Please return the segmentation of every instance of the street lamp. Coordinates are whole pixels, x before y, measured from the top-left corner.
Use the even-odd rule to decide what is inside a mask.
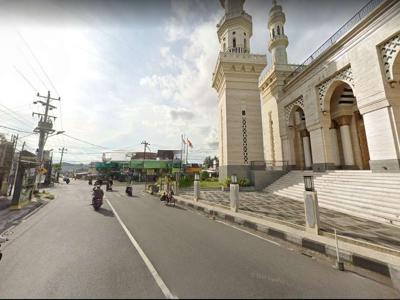
[[[237,184],[237,175],[233,174],[235,175],[231,175],[231,183],[233,184]]]
[[[194,181],[195,179],[195,181],[199,181],[200,179],[200,177],[198,173],[195,173]]]
[[[309,191],[312,192],[314,191],[314,180],[312,175],[304,175],[304,181],[305,191]]]

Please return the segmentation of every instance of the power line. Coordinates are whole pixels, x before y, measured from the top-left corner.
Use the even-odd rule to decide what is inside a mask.
[[[19,129],[14,128],[1,125],[0,126],[0,127],[8,129],[19,132],[26,133],[32,133],[30,132]]]
[[[5,112],[4,110],[0,109],[0,111],[4,112],[9,115],[9,116],[17,121],[23,125],[28,127],[32,127],[32,124],[29,122],[24,118],[18,115],[10,109],[4,105],[2,104],[0,104],[3,107],[9,111],[10,112]],[[25,122],[24,122],[20,119],[25,119]]]
[[[14,64],[14,68],[17,73],[28,83],[35,92],[39,92],[38,91],[28,79],[15,67],[15,66]]]
[[[98,145],[82,140],[71,136],[67,134],[63,133],[62,135],[63,135],[70,138],[81,142],[87,144],[100,148],[104,149],[108,149],[108,148]]]
[[[38,74],[35,69],[29,61],[20,47],[18,47],[18,48],[22,54],[22,55],[29,66],[30,68],[33,72],[36,77],[42,84],[45,88],[46,90],[50,90],[46,84]]]
[[[60,96],[59,92],[58,92],[53,83],[44,69],[38,58],[37,58],[32,49],[28,43],[24,38],[21,33],[17,30],[16,30],[21,39],[22,39],[26,46],[29,50],[31,54],[39,66],[43,73],[46,77],[52,87],[57,94],[59,96]]]

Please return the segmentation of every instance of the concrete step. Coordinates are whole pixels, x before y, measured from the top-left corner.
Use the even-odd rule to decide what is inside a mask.
[[[340,208],[342,212],[352,215],[356,212],[363,215],[368,219],[371,219],[367,216],[371,216],[375,218],[379,218],[383,220],[387,220],[400,221],[400,217],[394,213],[390,213],[378,211],[375,209],[370,209],[363,207],[359,207],[352,204],[347,204],[333,200],[329,199],[324,199],[323,197],[319,197],[318,200],[320,206],[326,208],[333,210],[337,210]],[[284,192],[274,193],[274,194],[285,197],[302,202],[304,202],[303,198],[296,196],[291,196],[290,194]]]
[[[348,181],[355,182],[363,183],[382,184],[395,185],[400,186],[400,178],[395,180],[394,179],[386,178],[377,178],[373,177],[369,178],[364,178],[344,177],[331,176],[325,175],[327,176],[316,177],[313,182],[324,181],[339,181],[344,182]]]
[[[324,195],[328,196],[333,195],[339,199],[343,198],[344,200],[369,204],[378,206],[389,207],[395,209],[400,209],[400,195],[396,195],[395,198],[385,194],[377,196],[368,192],[362,191],[358,191],[361,193],[357,193],[357,191],[348,191],[340,189],[325,189],[317,189],[318,195]],[[279,191],[283,191],[298,195],[299,197],[303,197],[304,188],[302,187],[293,186],[293,187],[284,188],[276,190],[267,190],[272,192]],[[355,195],[357,195],[359,198],[355,198]],[[382,199],[386,199],[383,202]],[[363,196],[358,196],[361,194]]]

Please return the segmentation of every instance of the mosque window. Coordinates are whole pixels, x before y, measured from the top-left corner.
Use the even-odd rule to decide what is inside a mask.
[[[284,35],[284,27],[282,25],[282,35]]]
[[[248,153],[247,136],[247,122],[246,117],[247,116],[243,115],[243,110],[242,113],[242,129],[243,147],[243,159],[245,164],[248,164]]]
[[[277,26],[277,35],[280,35],[280,28],[281,27]]]
[[[236,32],[234,30],[233,34],[234,36]]]
[[[223,43],[223,50],[225,53],[226,49],[226,45],[227,44]]]
[[[244,41],[244,46],[245,50],[247,47],[246,42],[247,42],[245,38]]]
[[[272,36],[274,39],[275,35],[275,31],[273,27],[272,32]]]
[[[233,42],[233,48],[236,48],[236,39],[234,37]]]

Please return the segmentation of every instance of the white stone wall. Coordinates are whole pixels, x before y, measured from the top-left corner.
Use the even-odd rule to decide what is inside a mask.
[[[385,76],[381,54],[379,50],[380,45],[400,31],[400,2],[388,1],[388,5],[381,12],[370,18],[369,23],[363,22],[334,46],[331,54],[321,58],[287,86],[285,93],[278,98],[278,110],[282,111],[300,96],[304,96],[304,109],[307,127],[310,132],[312,153],[314,163],[335,163],[337,155],[334,149],[329,131],[330,122],[329,105],[324,107],[324,103],[329,103],[330,97],[337,81],[341,80],[348,83],[352,88],[357,101],[358,108],[364,116],[366,132],[371,160],[394,159],[400,159],[398,151],[399,145],[400,112],[399,108],[400,98],[399,89],[391,87]],[[287,120],[281,116],[279,120],[281,138],[285,139],[288,134]],[[324,100],[320,103],[319,86],[331,78],[333,78],[326,87]],[[284,160],[292,160],[291,149],[284,149],[290,145],[286,141],[283,145]],[[356,165],[361,166],[359,147],[354,147]],[[357,139],[356,130],[354,124],[351,128],[353,142]],[[393,106],[392,118],[389,115],[387,107],[391,102]],[[349,72],[340,72],[348,68]],[[327,113],[321,113],[324,109]]]
[[[268,161],[274,160],[279,161],[283,160],[282,148],[282,144],[280,136],[279,122],[278,105],[275,98],[270,94],[266,95],[262,95],[261,106],[261,110],[263,122],[263,132],[264,154],[264,159]],[[272,118],[272,137],[271,134],[271,129],[270,118]]]

